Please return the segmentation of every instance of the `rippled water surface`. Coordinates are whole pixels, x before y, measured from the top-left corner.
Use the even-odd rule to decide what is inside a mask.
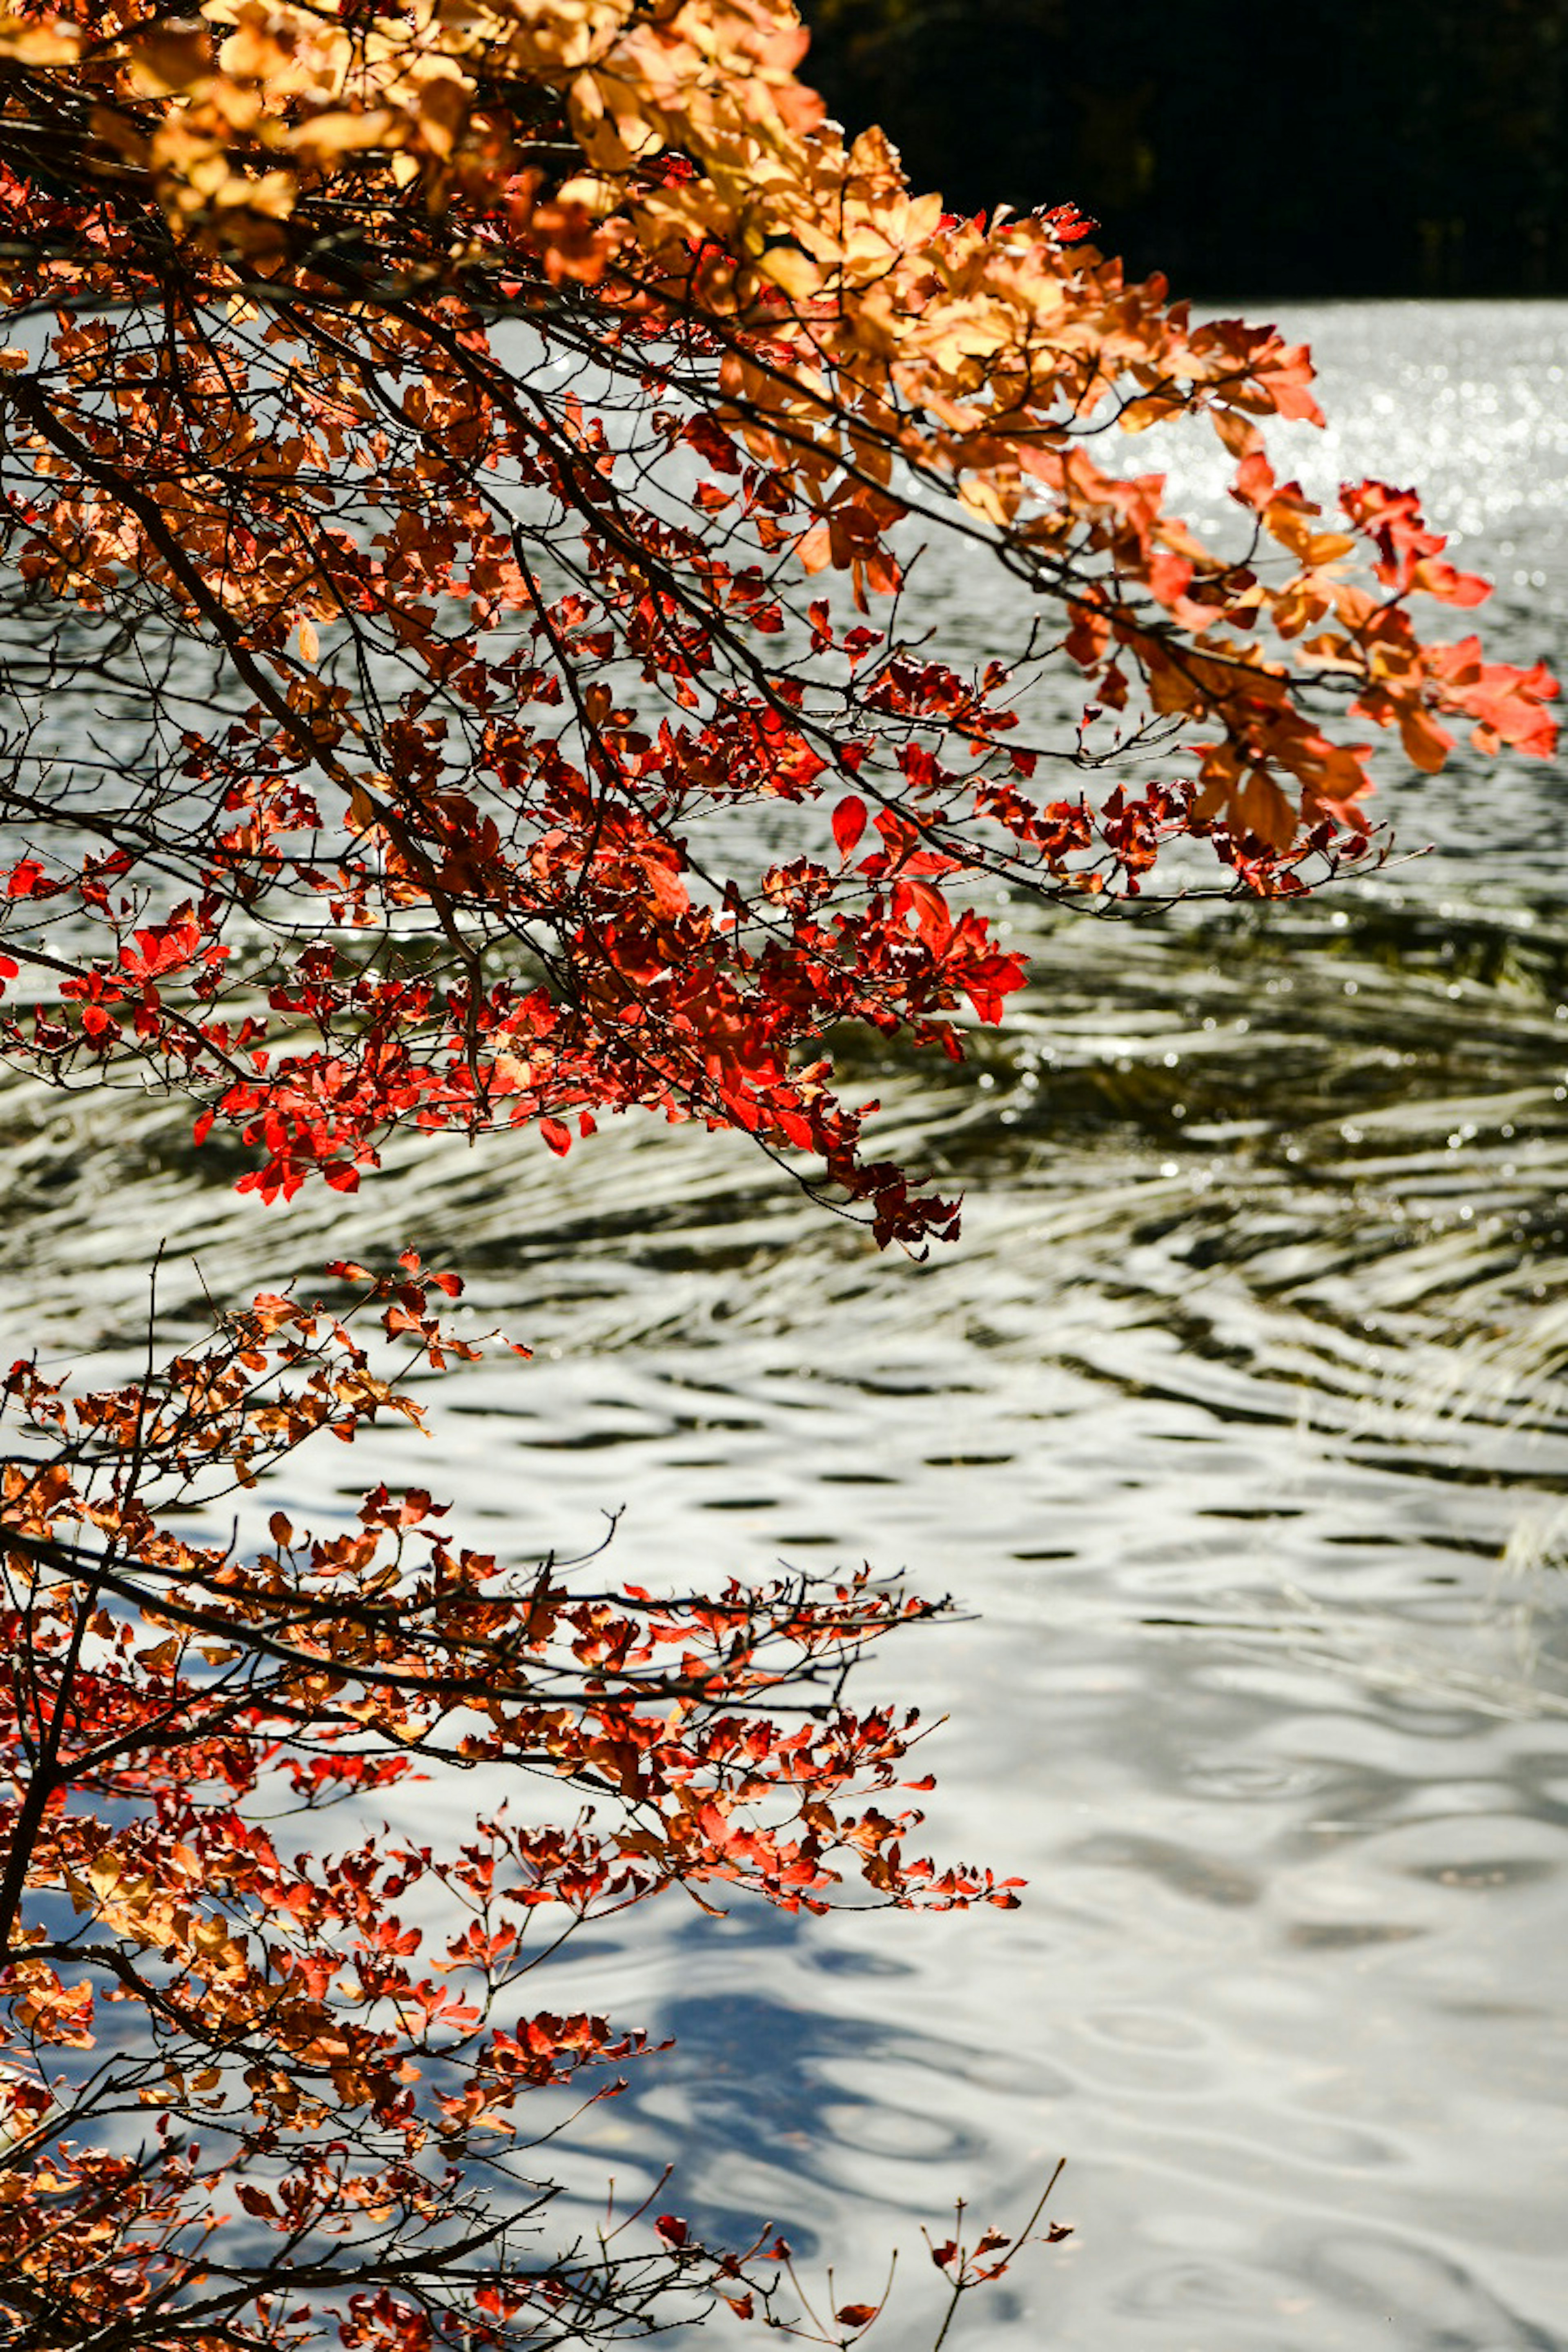
[[[972,1612],[883,1654],[866,1679],[952,1718],[932,1744],[931,1843],[1030,1879],[1024,1909],[962,1918],[704,1916],[674,1898],[577,1955],[574,1994],[679,2038],[624,2101],[593,2112],[567,2158],[573,2181],[644,2186],[676,2160],[682,2211],[740,2231],[773,2218],[848,2297],[874,2294],[892,2242],[908,2267],[881,2342],[929,2343],[932,2278],[917,2234],[959,2196],[1016,2219],[1063,2154],[1057,2209],[1077,2233],[966,2313],[962,2342],[1076,2352],[1549,2352],[1568,2346],[1568,891],[1562,772],[1496,772],[1472,756],[1453,779],[1393,803],[1402,846],[1436,851],[1296,912],[1184,908],[1157,922],[1048,929],[1024,1017],[963,1072],[879,1075],[894,1140],[968,1193],[963,1241],[925,1267],[880,1260],[730,1144],[618,1128],[560,1167],[537,1150],[433,1148],[404,1158],[356,1201],[248,1213],[161,1113],[10,1094],[9,1319],[60,1353],[124,1339],[142,1318],[150,1248],[166,1236],[170,1307],[195,1297],[193,1255],[216,1292],[409,1236],[471,1270],[476,1298],[539,1351],[447,1382],[417,1475],[509,1546],[586,1543],[616,1507],[622,1572],[647,1582],[872,1559]],[[1291,445],[1309,481],[1414,478],[1499,587],[1487,634],[1514,658],[1568,655],[1568,307],[1332,308],[1285,319],[1318,346],[1334,430]],[[386,1465],[331,1451],[281,1499],[330,1507]],[[1190,510],[1222,502],[1219,464],[1184,483]]]

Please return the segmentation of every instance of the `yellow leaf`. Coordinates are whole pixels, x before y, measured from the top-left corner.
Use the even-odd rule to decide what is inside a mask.
[[[85,40],[81,27],[59,18],[44,24],[17,17],[0,18],[0,55],[29,67],[72,63],[79,57]]]
[[[1297,819],[1285,795],[1272,779],[1256,770],[1249,773],[1234,800],[1236,817],[1244,828],[1274,850],[1282,851],[1289,846],[1297,829]]]
[[[1399,713],[1399,724],[1402,740],[1407,756],[1417,769],[1426,773],[1435,773],[1441,770],[1453,745],[1454,737],[1426,710],[1418,707],[1408,707]]]
[[[1139,434],[1181,410],[1182,403],[1179,396],[1151,394],[1131,401],[1117,419],[1121,431],[1129,435]]]
[[[155,28],[140,36],[132,52],[132,79],[134,87],[142,94],[154,97],[191,91],[210,79],[214,63],[212,47],[205,28],[180,31]]]
[[[326,159],[341,153],[378,146],[391,127],[394,119],[389,110],[381,109],[363,113],[348,110],[331,110],[307,119],[287,133],[286,144],[294,151]]]
[[[89,1865],[87,1876],[94,1890],[101,1898],[110,1895],[119,1884],[123,1874],[123,1865],[119,1856],[111,1852],[105,1852],[97,1856]]]
[[[806,254],[791,246],[775,246],[763,252],[757,264],[759,271],[795,301],[806,300],[821,291],[823,281],[822,269]]]

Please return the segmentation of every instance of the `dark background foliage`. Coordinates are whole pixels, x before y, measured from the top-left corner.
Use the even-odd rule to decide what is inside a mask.
[[[1075,201],[1102,223],[1099,242],[1141,276],[1161,268],[1182,291],[1206,298],[1568,293],[1568,0],[803,0],[815,41],[805,71],[851,131],[878,121],[895,137],[916,186],[940,188],[954,209]]]

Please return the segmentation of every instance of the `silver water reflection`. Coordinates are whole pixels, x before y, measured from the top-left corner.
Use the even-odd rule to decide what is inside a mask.
[[[931,1845],[1029,1876],[1026,1908],[964,1918],[702,1916],[674,1899],[576,1951],[570,1994],[680,2040],[574,2133],[564,2163],[584,2197],[638,2195],[674,2159],[680,2210],[738,2233],[773,2218],[849,2301],[876,2293],[888,2244],[907,2250],[886,2345],[929,2342],[934,2280],[917,2234],[959,2195],[1016,2219],[1063,2153],[1059,2210],[1079,2233],[969,2312],[963,2342],[1076,2352],[1547,2352],[1567,2345],[1568,2053],[1563,1984],[1568,1812],[1568,1427],[1559,1374],[1568,1342],[1568,964],[1561,779],[1468,761],[1391,814],[1440,853],[1294,914],[1184,909],[1160,924],[1050,928],[1024,1020],[964,1073],[872,1071],[897,1145],[968,1190],[964,1240],[925,1267],[880,1261],[729,1144],[616,1128],[560,1168],[534,1149],[427,1147],[363,1193],[265,1218],[237,1203],[163,1114],[5,1097],[13,1181],[7,1338],[112,1349],[140,1328],[151,1247],[167,1237],[169,1310],[195,1303],[192,1254],[219,1296],[346,1249],[366,1256],[408,1238],[468,1267],[480,1310],[539,1346],[535,1363],[468,1369],[432,1395],[434,1444],[302,1458],[284,1507],[331,1512],[374,1475],[420,1476],[499,1546],[584,1543],[620,1506],[622,1572],[646,1581],[870,1559],[963,1601],[971,1621],[910,1638],[865,1678],[952,1719],[932,1740]],[[1515,659],[1568,646],[1568,309],[1367,307],[1288,319],[1319,345],[1336,434],[1318,471],[1420,479],[1502,586],[1489,633]],[[1198,512],[1223,488],[1201,471],[1186,487]]]

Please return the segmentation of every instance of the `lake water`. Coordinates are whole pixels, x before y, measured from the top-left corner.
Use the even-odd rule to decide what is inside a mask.
[[[918,2239],[960,2196],[1017,2221],[1061,2155],[1067,2245],[1032,2253],[949,2342],[1080,2352],[1552,2352],[1568,2346],[1568,865],[1563,774],[1468,760],[1437,784],[1389,798],[1407,862],[1297,911],[1185,908],[1155,923],[1047,927],[1023,1016],[963,1070],[880,1081],[896,1141],[968,1194],[963,1240],[923,1267],[879,1258],[733,1142],[617,1127],[560,1166],[535,1146],[401,1150],[352,1205],[330,1195],[268,1217],[235,1200],[156,1106],[7,1090],[9,1339],[44,1338],[55,1360],[123,1344],[142,1323],[152,1247],[169,1243],[163,1297],[177,1317],[205,1278],[221,1297],[336,1255],[416,1242],[471,1275],[475,1303],[539,1352],[457,1372],[432,1395],[432,1444],[302,1458],[282,1503],[329,1513],[378,1475],[419,1475],[499,1548],[581,1545],[620,1507],[619,1570],[647,1584],[870,1559],[970,1613],[882,1653],[864,1682],[952,1718],[931,1742],[931,1846],[1030,1880],[1016,1914],[788,1919],[743,1905],[715,1923],[675,1895],[576,1950],[570,1994],[679,2042],[576,2132],[563,2164],[586,2195],[611,2171],[635,2195],[673,2160],[678,2209],[718,2231],[776,2221],[844,2300],[874,2297],[892,2243],[905,2252],[882,2345],[930,2343],[936,2282]],[[1497,653],[1568,656],[1568,306],[1373,306],[1288,314],[1318,348],[1332,434],[1289,438],[1309,479],[1415,478],[1500,593],[1482,618]],[[1219,460],[1183,486],[1200,515],[1224,504]]]

